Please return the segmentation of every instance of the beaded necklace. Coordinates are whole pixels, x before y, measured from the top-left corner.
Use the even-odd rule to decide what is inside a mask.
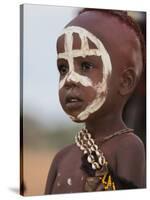
[[[85,186],[85,191],[93,191],[93,187],[95,192],[95,190],[96,190],[100,190],[98,188],[100,188],[103,190],[115,190],[115,184],[112,177],[109,173],[108,167],[108,163],[102,151],[101,150],[95,142],[88,130],[85,128],[84,128],[80,130],[75,137],[75,142],[76,144],[87,158],[87,161],[90,165],[92,170],[94,170],[95,174],[95,177],[92,177],[87,178],[87,180]],[[108,136],[104,137],[101,141],[103,142],[107,141],[116,136],[126,133],[133,132],[133,129],[127,128],[120,130]],[[97,176],[100,184],[100,187],[99,184],[97,188],[97,189],[90,183],[91,184],[87,183],[92,180],[96,181],[95,180],[95,178]]]

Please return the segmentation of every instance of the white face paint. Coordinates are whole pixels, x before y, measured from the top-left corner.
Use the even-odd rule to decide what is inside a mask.
[[[61,173],[58,173],[57,176],[60,177],[61,175]]]
[[[58,55],[58,59],[66,59],[68,62],[69,66],[69,70],[65,77],[60,81],[59,89],[60,88],[61,89],[64,85],[66,81],[74,81],[75,83],[79,83],[84,86],[87,87],[92,87],[96,92],[96,96],[94,100],[86,107],[84,111],[81,112],[78,116],[74,117],[75,116],[70,116],[72,120],[84,120],[88,118],[90,114],[91,114],[98,110],[104,103],[106,99],[107,93],[107,79],[109,74],[110,76],[112,69],[112,67],[110,57],[102,42],[95,36],[90,32],[83,28],[76,26],[72,26],[64,29],[62,35],[64,34],[65,35],[64,48],[64,53],[59,53]],[[74,58],[81,57],[85,57],[88,56],[100,56],[103,64],[103,76],[102,81],[95,85],[90,78],[87,77],[79,74],[75,71],[74,62]],[[73,33],[77,33],[79,36],[81,40],[81,49],[73,49]],[[89,40],[94,43],[97,48],[93,49],[89,48],[88,40]]]
[[[57,183],[57,187],[59,187],[61,185],[58,181]]]
[[[72,179],[70,178],[67,179],[67,183],[70,187],[72,184]]]

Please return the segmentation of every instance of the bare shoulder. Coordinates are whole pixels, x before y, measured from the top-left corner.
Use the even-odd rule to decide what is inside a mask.
[[[138,187],[145,187],[145,152],[144,145],[141,139],[136,135],[132,133],[131,133],[124,135],[119,141],[117,151],[117,175],[132,182]]]
[[[55,163],[56,162],[59,162],[61,159],[62,161],[62,159],[65,155],[66,157],[68,153],[69,155],[71,151],[72,152],[75,148],[75,144],[70,144],[72,145],[68,145],[64,147],[64,148],[57,152],[54,158]]]
[[[119,144],[117,149],[118,153],[116,154],[120,155],[125,152],[129,152],[132,156],[133,155],[137,153],[143,154],[145,152],[144,145],[142,141],[137,135],[133,133],[130,133],[125,135],[119,140]]]

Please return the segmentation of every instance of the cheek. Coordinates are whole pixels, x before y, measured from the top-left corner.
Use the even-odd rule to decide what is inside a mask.
[[[64,96],[64,92],[63,89],[64,88],[60,89],[58,93],[59,95],[59,99],[60,103],[62,106],[63,108],[65,101]]]
[[[92,81],[93,85],[94,86],[98,84],[98,83],[102,83],[103,79],[103,75],[102,68],[99,66],[96,67],[87,74],[87,77]]]
[[[96,71],[90,75],[90,79],[92,80],[94,86],[98,85],[97,84],[102,82],[103,78],[102,72],[101,74],[100,71]]]
[[[97,92],[93,87],[86,87],[88,88],[84,88],[84,98],[87,103],[88,104],[89,104],[96,98]]]

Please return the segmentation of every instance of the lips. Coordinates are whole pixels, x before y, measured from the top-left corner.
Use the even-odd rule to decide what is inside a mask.
[[[74,95],[70,96],[67,96],[65,100],[66,106],[68,109],[72,109],[73,110],[78,109],[83,105],[83,101],[80,97],[76,96],[72,96]]]

